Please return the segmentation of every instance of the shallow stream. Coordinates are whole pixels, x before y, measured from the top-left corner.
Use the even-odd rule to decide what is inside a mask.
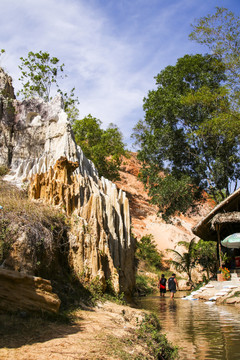
[[[156,311],[162,326],[163,332],[167,334],[167,338],[175,345],[180,347],[179,351],[181,359],[186,360],[240,360],[240,309],[235,308],[234,305],[214,305],[206,304],[202,301],[198,300],[183,300],[183,292],[178,292],[175,299],[171,300],[168,293],[164,299],[156,295],[138,299],[138,307]]]

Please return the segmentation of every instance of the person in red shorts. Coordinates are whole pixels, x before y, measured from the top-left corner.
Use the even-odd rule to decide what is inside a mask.
[[[163,297],[165,296],[166,290],[166,279],[164,274],[162,274],[161,279],[159,279],[158,287],[160,291],[160,296]]]

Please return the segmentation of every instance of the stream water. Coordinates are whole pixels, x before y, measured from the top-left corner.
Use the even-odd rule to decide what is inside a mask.
[[[164,299],[157,296],[151,296],[138,299],[138,307],[151,310],[157,313],[162,326],[163,332],[166,333],[168,340],[174,344],[179,346],[180,359],[185,360],[240,360],[240,310],[230,305],[223,305],[207,304],[202,301],[195,300],[191,301],[182,299],[184,293],[178,292],[175,299],[171,300],[168,293]]]

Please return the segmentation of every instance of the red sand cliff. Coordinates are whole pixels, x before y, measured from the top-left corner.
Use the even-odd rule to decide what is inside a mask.
[[[164,250],[168,248],[175,248],[178,241],[185,240],[189,240],[194,236],[191,229],[200,219],[208,213],[213,206],[213,202],[205,202],[200,208],[199,213],[189,216],[174,217],[174,224],[166,224],[157,214],[157,207],[151,204],[150,204],[148,195],[143,185],[138,178],[138,176],[140,169],[140,164],[137,158],[137,153],[130,153],[130,158],[123,158],[120,174],[121,180],[116,182],[116,185],[127,193],[130,202],[131,222],[132,220],[133,233],[138,239],[147,234],[152,234],[159,250]]]

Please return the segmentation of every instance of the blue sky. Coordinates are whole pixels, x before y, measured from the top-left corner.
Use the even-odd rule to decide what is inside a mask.
[[[61,63],[65,63],[65,72],[68,76],[61,84],[62,89],[68,91],[75,86],[77,95],[80,101],[79,109],[81,118],[90,113],[102,121],[104,129],[111,122],[117,125],[123,133],[125,143],[131,146],[130,136],[133,128],[139,119],[145,117],[142,110],[143,98],[155,85],[154,77],[168,65],[174,65],[179,57],[199,52],[205,53],[206,50],[188,39],[191,28],[190,24],[201,17],[214,12],[216,6],[225,7],[233,11],[236,15],[240,16],[240,0],[99,0],[1,0],[0,47],[5,49],[6,53],[2,56],[0,64],[12,77],[16,92],[20,86],[18,79],[20,75],[18,67],[21,56],[26,57],[29,51],[48,51],[51,55],[59,58]]]

